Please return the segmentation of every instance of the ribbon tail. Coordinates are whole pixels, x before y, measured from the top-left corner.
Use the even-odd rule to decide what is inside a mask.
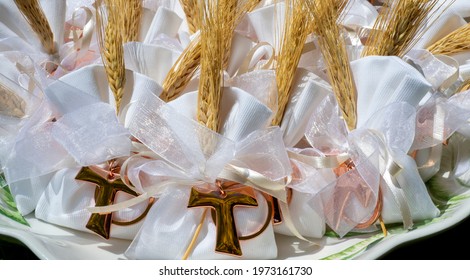
[[[412,228],[413,226],[413,220],[411,212],[410,207],[406,199],[404,192],[402,188],[393,187],[389,187],[390,190],[395,200],[399,207],[400,212],[402,217],[404,229],[408,230]],[[402,181],[400,176],[397,174],[391,178],[396,182],[398,186],[403,185],[404,182]]]
[[[106,206],[102,206],[88,207],[87,210],[92,213],[107,214],[125,209],[140,203],[148,199],[149,195],[145,193],[138,196],[122,202],[115,204]]]
[[[283,223],[285,223],[285,225],[291,232],[295,236],[300,239],[307,242],[311,245],[319,245],[319,243],[310,240],[302,236],[295,226],[287,203],[285,202],[280,201],[279,203],[281,211],[283,218]]]
[[[103,206],[88,207],[87,210],[92,213],[98,213],[105,214],[122,210],[138,204],[145,201],[150,198],[157,196],[163,192],[166,187],[175,187],[180,185],[187,186],[195,185],[200,183],[196,181],[182,180],[177,180],[175,181],[165,181],[150,187],[146,188],[146,192],[141,194],[138,196],[125,201],[114,204],[113,205]]]

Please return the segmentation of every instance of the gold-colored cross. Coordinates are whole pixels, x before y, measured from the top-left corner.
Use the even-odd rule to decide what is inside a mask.
[[[217,230],[216,247],[215,251],[234,255],[241,256],[242,252],[236,227],[233,212],[233,208],[236,206],[242,206],[253,207],[258,205],[251,188],[245,187],[225,189],[221,186],[220,191],[212,191],[207,193],[198,191],[197,189],[193,187],[191,193],[188,205],[188,208],[199,207],[210,207],[214,209],[216,213],[216,226]]]
[[[108,174],[107,178],[104,178],[94,171],[89,167],[83,167],[76,176],[75,179],[93,183],[96,184],[95,206],[104,206],[113,205],[116,194],[119,190],[134,196],[138,196],[138,194],[127,186],[117,174],[110,171]],[[112,221],[112,213],[100,214],[102,213],[93,213],[87,223],[86,228],[107,239],[110,239],[110,229]]]

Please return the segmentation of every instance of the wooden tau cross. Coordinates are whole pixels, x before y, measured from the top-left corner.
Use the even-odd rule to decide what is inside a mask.
[[[252,192],[251,188],[246,187],[236,188],[232,188],[229,190],[220,189],[220,191],[212,191],[208,193],[201,192],[193,187],[191,193],[188,205],[188,208],[199,207],[210,207],[214,209],[216,213],[216,227],[217,231],[216,250],[218,252],[241,256],[242,252],[236,228],[233,212],[233,208],[236,206],[246,206],[251,207],[258,206],[256,199],[248,193]]]
[[[89,167],[83,167],[76,176],[75,179],[93,183],[96,184],[95,203],[95,207],[113,205],[117,191],[122,191],[134,196],[139,196],[136,192],[131,189],[120,179],[118,174],[109,171],[107,178],[104,178],[94,171]],[[93,213],[88,221],[86,228],[98,234],[106,239],[110,239],[110,230],[112,219],[112,213],[103,214],[97,213]]]

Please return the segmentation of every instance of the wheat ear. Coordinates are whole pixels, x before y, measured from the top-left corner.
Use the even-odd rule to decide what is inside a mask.
[[[20,97],[11,89],[5,85],[0,83],[0,114],[2,114],[13,117],[20,118],[24,117],[26,115],[25,110],[26,112],[26,102]]]
[[[345,3],[336,3],[338,0],[308,1],[316,23],[315,28],[315,32],[318,36],[321,51],[327,66],[327,72],[336,98],[343,116],[349,129],[352,130],[356,127],[357,115],[357,95],[345,44],[338,23],[338,19],[341,10],[347,2],[347,0],[340,0]]]
[[[24,16],[28,23],[39,38],[41,43],[43,47],[47,53],[53,55],[56,51],[53,33],[48,21],[40,5],[38,0],[14,0],[15,4]]]
[[[309,23],[311,20],[306,2],[302,0],[288,0],[286,3],[285,22],[280,49],[277,55],[276,76],[276,81],[278,89],[278,109],[272,121],[272,125],[279,125],[281,124],[285,109],[289,100],[291,88],[299,61],[302,54],[303,48],[309,31]]]
[[[194,75],[200,64],[201,52],[201,38],[198,36],[186,47],[163,81],[163,90],[160,96],[161,99],[167,102],[172,101],[180,95]],[[248,0],[237,8],[235,21],[225,25],[230,25],[232,30],[236,26],[246,12],[252,11],[261,1],[259,0]],[[228,55],[226,54],[224,60],[225,64],[228,59]],[[225,48],[229,48],[230,43],[228,42]],[[200,11],[200,7],[196,10]],[[201,17],[200,13],[198,17]]]
[[[450,55],[465,51],[470,49],[470,22],[449,34],[445,37],[436,42],[427,48],[429,51],[435,55]]]
[[[198,0],[180,0],[180,3],[182,7],[186,17],[190,33],[194,34],[196,32],[199,30],[201,25],[200,22],[201,17],[200,16],[200,10],[198,6]]]
[[[124,43],[134,41],[138,41],[138,38],[140,29],[142,14],[142,0],[119,0],[120,5],[124,9],[120,12],[125,14],[123,17],[123,26],[122,33]]]
[[[197,120],[203,125],[214,131],[218,131],[219,121],[219,107],[223,88],[223,78],[224,62],[230,49],[228,49],[229,43],[232,39],[235,26],[231,21],[233,16],[236,12],[237,4],[237,0],[209,0],[200,2],[201,16],[200,50],[201,70],[199,83]],[[204,209],[201,218],[190,243],[184,254],[183,259],[187,259],[193,250],[205,219],[206,214],[208,210]],[[212,152],[217,144],[213,141],[214,139],[204,134],[200,140],[205,153]]]
[[[223,78],[224,62],[229,51],[228,46],[231,44],[226,41],[231,41],[234,29],[233,23],[233,19],[237,4],[237,0],[215,0],[206,2],[201,4],[201,63],[201,71],[199,85],[197,118],[199,122],[203,124],[212,130],[218,131],[219,119],[219,107],[223,88]]]
[[[161,100],[168,102],[173,100],[180,95],[189,82],[192,78],[198,67],[200,63],[201,51],[201,42],[199,36],[192,41],[179,57],[168,73],[163,82],[163,90],[160,96]]]
[[[403,57],[417,42],[426,30],[425,26],[427,19],[431,18],[438,9],[447,2],[445,1],[439,4],[440,0],[387,0],[382,8],[370,34],[369,38],[363,51],[362,56],[380,55],[381,56],[396,56]]]
[[[101,8],[97,9],[97,27],[100,50],[104,67],[106,72],[109,86],[114,96],[116,104],[116,111],[119,112],[122,100],[125,81],[125,71],[123,45],[123,38],[121,31],[123,24],[123,17],[121,13],[121,9],[120,0],[116,1],[106,0],[105,4],[107,12],[101,10]]]

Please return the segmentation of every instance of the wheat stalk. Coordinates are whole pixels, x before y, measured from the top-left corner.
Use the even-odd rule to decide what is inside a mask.
[[[101,8],[97,9],[97,27],[100,50],[104,67],[106,72],[109,86],[114,96],[116,104],[116,111],[119,112],[122,100],[125,81],[124,50],[123,52],[123,37],[121,32],[123,24],[123,19],[121,0],[115,1],[109,0],[105,0],[105,4],[107,12],[101,10]]]
[[[311,20],[306,2],[301,0],[288,0],[286,3],[285,22],[280,49],[277,56],[276,75],[276,81],[278,89],[278,109],[272,121],[272,125],[279,125],[281,124],[285,109],[289,100],[291,88],[299,61],[302,54],[303,49],[307,36],[309,33],[309,23]]]
[[[196,244],[197,239],[202,229],[208,208],[205,208],[202,214],[198,225],[187,249],[186,250],[182,258],[182,260],[187,260]]]
[[[470,49],[470,22],[469,24],[464,25],[433,44],[427,48],[429,51],[435,55],[449,55],[465,51]]]
[[[348,0],[340,0],[342,3],[336,3],[338,0],[331,0],[317,1],[309,0],[308,2],[316,22],[315,28],[315,32],[318,36],[321,51],[327,66],[327,72],[336,98],[344,118],[350,130],[352,130],[356,127],[357,113],[357,95],[344,40],[339,27],[337,23],[340,13],[347,1]]]
[[[215,0],[213,1],[203,1],[201,9],[201,56],[201,65],[198,100],[198,108],[197,117],[198,121],[214,131],[218,131],[219,119],[219,107],[223,88],[223,76],[224,62],[229,51],[228,46],[231,44],[226,41],[231,41],[233,34],[234,28],[233,24],[234,12],[236,12],[237,0]]]
[[[163,81],[163,90],[160,96],[161,99],[167,102],[171,101],[178,97],[186,87],[200,65],[201,51],[201,38],[198,36],[186,47]],[[252,11],[262,0],[248,0],[238,7],[236,13],[235,21],[225,25],[233,26],[229,29],[233,29],[238,23],[246,12]],[[226,54],[224,59],[224,63],[227,63],[228,59],[228,55]],[[228,41],[225,49],[229,49],[230,44]]]
[[[40,5],[38,0],[14,0],[16,5],[23,15],[33,30],[38,36],[43,47],[47,53],[53,55],[56,51],[53,33],[48,21]]]
[[[369,38],[363,51],[362,56],[380,55],[383,56],[396,56],[403,57],[417,42],[425,31],[426,20],[430,18],[441,7],[447,2],[443,1],[440,5],[438,0],[387,0],[382,8],[371,32]]]
[[[142,15],[142,0],[120,0],[116,2],[124,9],[120,12],[124,14],[123,19],[123,26],[122,33],[124,43],[134,41],[138,41],[139,34]]]
[[[225,37],[233,36],[232,35],[236,27],[240,21],[246,13],[251,11],[262,1],[258,0],[250,0],[240,1],[233,0],[229,1],[226,1],[225,8],[231,13],[226,13],[226,18],[225,23],[226,27],[224,29],[227,34],[223,36]],[[224,48],[226,50],[224,60],[224,66],[227,66],[229,61],[230,56],[230,52],[232,40],[226,40]]]
[[[200,10],[198,6],[197,0],[180,0],[180,3],[186,16],[187,21],[190,33],[194,33],[199,30],[201,25],[200,22],[201,17],[200,16]]]
[[[244,13],[253,11],[261,2],[263,0],[246,0],[242,5],[241,9],[238,10],[237,18],[240,19],[241,19],[244,14]]]

